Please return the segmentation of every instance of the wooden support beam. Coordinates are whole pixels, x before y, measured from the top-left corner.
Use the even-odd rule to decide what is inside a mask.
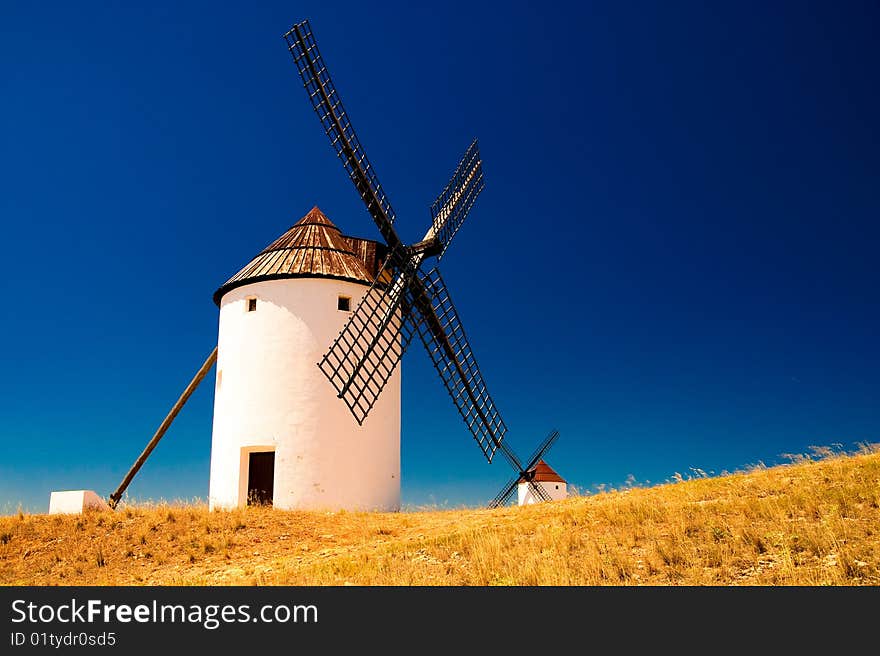
[[[158,428],[150,441],[130,469],[116,490],[110,495],[108,504],[111,508],[115,509],[124,492],[132,480],[165,433],[179,412],[192,394],[210,370],[217,360],[218,349],[216,346]]]

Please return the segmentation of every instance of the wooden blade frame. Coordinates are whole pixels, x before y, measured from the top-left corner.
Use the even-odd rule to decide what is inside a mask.
[[[440,244],[438,259],[442,258],[452,239],[464,222],[477,197],[484,187],[482,165],[477,141],[475,138],[466,151],[447,185],[434,202],[430,209],[434,236]]]
[[[387,283],[375,281],[356,308],[336,339],[318,364],[320,368],[349,408],[358,423],[362,425],[411,341],[416,331],[411,310],[409,282],[414,273],[405,271],[397,274]]]
[[[284,36],[312,105],[332,145],[389,247],[390,251],[402,254],[403,244],[393,227],[395,214],[362,147],[345,110],[319,51],[308,21],[303,21],[292,28]]]
[[[488,461],[500,445],[506,429],[480,375],[454,309],[449,313],[448,292],[438,307],[434,305],[435,296],[424,284],[433,277],[422,278],[417,273],[425,256],[441,254],[466,217],[482,187],[482,169],[476,142],[467,150],[452,179],[432,209],[432,224],[422,241],[407,249],[393,228],[395,215],[347,115],[320,53],[307,20],[295,25],[284,37],[313,107],[333,147],[389,247],[388,265],[399,272],[399,280],[390,288],[373,286],[319,365],[359,423],[363,422],[400,359],[414,332],[420,335],[457,407]],[[444,321],[460,333],[451,335],[443,331]],[[387,300],[380,297],[382,291],[391,293]],[[438,308],[447,314],[442,318],[437,315]]]
[[[559,433],[557,430],[553,430],[534,451],[529,458],[526,468],[527,470],[536,466],[538,462],[550,449],[559,437]]]
[[[510,479],[492,501],[488,505],[489,508],[495,508],[507,505],[519,484],[521,476],[517,475]]]
[[[487,388],[447,288],[437,268],[420,277],[426,292],[425,297],[416,299],[416,309],[422,314],[423,320],[417,323],[418,334],[453,402],[474,438],[489,462],[504,438],[507,428]]]

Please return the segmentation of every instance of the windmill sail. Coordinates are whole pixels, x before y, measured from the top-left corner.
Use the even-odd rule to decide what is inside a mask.
[[[420,278],[427,292],[427,297],[416,304],[416,309],[423,313],[424,320],[418,323],[418,334],[462,418],[489,462],[504,438],[507,428],[487,388],[447,288],[436,267]],[[425,302],[429,302],[431,306],[425,308]]]
[[[551,447],[559,437],[559,433],[557,430],[553,430],[548,435],[530,456],[526,468],[527,470],[531,470],[538,462]]]
[[[452,239],[464,222],[477,197],[484,187],[482,165],[476,138],[466,151],[447,185],[434,202],[430,209],[432,220],[433,235],[441,245],[438,258],[442,258]]]
[[[308,21],[303,21],[292,28],[284,36],[312,105],[333,147],[391,250],[402,245],[392,226],[395,214],[362,147],[344,108],[318,48]]]
[[[501,444],[507,429],[487,389],[446,288],[436,269],[425,275],[418,273],[425,256],[442,254],[462,224],[483,187],[482,165],[476,139],[468,148],[448,184],[431,208],[432,223],[423,240],[409,247],[405,246],[393,227],[395,215],[347,115],[307,20],[295,25],[284,37],[312,105],[334,149],[386,242],[389,252],[386,265],[396,272],[394,280],[387,284],[375,282],[318,365],[348,406],[357,421],[362,424],[390,378],[414,334],[418,333],[459,412],[489,463]]]
[[[330,348],[317,365],[333,385],[359,424],[363,423],[385,386],[416,332],[406,299],[409,276],[399,271],[388,283],[382,283],[379,276],[365,295]]]
[[[513,494],[516,490],[521,479],[521,475],[517,475],[512,478],[504,485],[499,493],[492,500],[489,504],[489,508],[495,508],[507,505]]]

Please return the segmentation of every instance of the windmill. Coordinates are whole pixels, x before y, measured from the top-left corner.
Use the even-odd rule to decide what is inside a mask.
[[[211,469],[211,507],[250,504],[252,493],[273,503],[273,490],[284,487],[281,506],[308,507],[301,490],[290,489],[295,485],[323,493],[329,466],[333,485],[348,485],[355,476],[380,481],[370,492],[375,507],[390,509],[399,504],[399,375],[394,372],[410,342],[418,335],[455,406],[489,464],[498,450],[522,479],[529,480],[535,498],[549,500],[544,490],[529,479],[529,471],[559,435],[554,430],[524,465],[505,439],[507,428],[488,391],[447,288],[436,265],[425,271],[427,258],[441,259],[483,188],[483,170],[477,140],[469,145],[445,188],[430,207],[431,223],[422,241],[407,246],[394,230],[395,213],[353,128],[318,49],[308,21],[303,21],[283,35],[312,105],[334,149],[379,230],[384,243],[346,236],[316,207],[215,292],[214,299],[220,309],[220,335],[216,346],[108,501],[113,508],[208,370],[217,365]],[[286,355],[306,353],[336,319],[329,319],[325,307],[289,301],[304,290],[316,298],[315,285],[340,289],[338,310],[347,312],[354,292],[361,298],[334,340],[328,337],[317,367],[360,428],[359,442],[379,441],[377,449],[338,442],[340,434],[357,432],[344,425],[315,389],[310,371],[298,366],[296,379],[285,364]],[[380,396],[391,380],[397,399],[384,400],[383,418],[364,425],[371,410],[383,405]],[[297,393],[313,404],[292,420],[290,404]],[[263,354],[263,368],[253,369],[254,350],[269,344],[283,350]],[[350,489],[333,497],[344,507],[363,489]],[[220,387],[237,385],[238,394],[252,395],[247,399],[233,398]],[[257,472],[262,483],[250,485]],[[323,423],[312,420],[323,412]],[[284,310],[272,317],[273,308]]]
[[[498,449],[520,477],[529,477],[528,472],[558,437],[558,431],[551,432],[525,466],[509,445],[503,441],[508,430],[488,391],[447,288],[436,266],[424,272],[422,268],[429,256],[440,260],[468,215],[484,185],[481,159],[476,139],[470,144],[445,188],[430,207],[431,223],[422,240],[407,247],[394,229],[395,214],[347,114],[316,43],[308,20],[295,25],[284,36],[313,108],[325,132],[385,242],[388,254],[382,269],[391,273],[389,277],[378,277],[318,365],[360,425],[364,421],[414,336],[418,335],[453,402],[489,464]],[[543,488],[531,482],[536,497],[548,500]]]
[[[495,508],[507,505],[521,484],[526,483],[533,498],[540,501],[548,501],[552,500],[542,484],[536,479],[536,474],[539,464],[543,462],[543,457],[558,438],[559,432],[554,430],[543,441],[529,458],[525,467],[520,470],[517,475],[510,479],[490,503],[488,508]]]

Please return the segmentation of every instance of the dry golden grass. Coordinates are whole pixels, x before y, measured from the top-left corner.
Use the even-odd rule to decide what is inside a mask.
[[[716,478],[700,478],[649,488],[634,488],[537,506],[491,510],[454,510],[388,514],[292,512],[258,508],[213,513],[201,506],[157,505],[75,516],[24,515],[0,517],[0,583],[7,585],[218,585],[237,584],[280,585],[880,585],[880,453],[832,457]]]

